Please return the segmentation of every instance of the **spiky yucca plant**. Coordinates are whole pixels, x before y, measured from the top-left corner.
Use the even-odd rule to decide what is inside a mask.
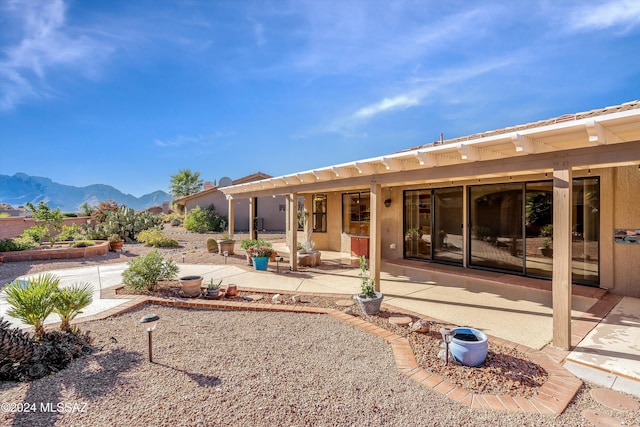
[[[53,301],[54,296],[58,290],[60,279],[56,276],[50,273],[46,273],[29,280],[26,286],[22,282],[15,281],[8,285],[6,289],[7,299],[6,300],[10,307],[7,311],[8,315],[21,320],[25,323],[34,326],[36,340],[40,339],[45,332],[44,325],[45,319],[50,315],[54,308]]]
[[[77,315],[81,314],[84,308],[91,304],[92,300],[93,287],[88,283],[75,283],[69,287],[63,288],[57,291],[54,296],[53,301],[54,308],[53,312],[59,315],[61,319],[60,330],[68,332],[73,332],[70,323]]]

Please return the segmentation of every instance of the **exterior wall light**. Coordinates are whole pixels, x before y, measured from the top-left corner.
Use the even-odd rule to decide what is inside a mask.
[[[141,323],[145,326],[148,333],[148,348],[149,362],[153,362],[152,357],[152,332],[156,327],[159,320],[159,316],[155,314],[147,314],[140,319],[140,323]]]
[[[390,207],[391,203],[391,199],[389,198],[390,199],[385,199],[384,202],[384,206],[386,207]]]

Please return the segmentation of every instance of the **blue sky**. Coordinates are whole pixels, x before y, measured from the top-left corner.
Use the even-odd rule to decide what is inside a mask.
[[[28,173],[70,185],[108,184],[136,197],[159,189],[168,191],[171,175],[188,167],[210,182],[224,176],[238,178],[258,171],[279,175],[382,155],[437,140],[441,131],[448,138],[614,105],[640,98],[640,3],[636,0],[553,1],[327,0],[322,1],[162,0],[111,1],[2,0],[0,10],[0,174]]]

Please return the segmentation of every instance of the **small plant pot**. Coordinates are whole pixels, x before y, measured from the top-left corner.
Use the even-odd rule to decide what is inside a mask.
[[[217,289],[212,289],[214,290],[208,289],[207,288],[206,295],[209,298],[215,298],[219,297],[220,293],[220,289],[219,288]]]
[[[201,295],[201,285],[203,280],[203,276],[185,276],[179,278],[181,286],[181,290],[184,295],[188,297],[195,297]]]
[[[540,250],[543,256],[546,257],[553,257],[553,248],[540,248]]]
[[[118,250],[122,251],[122,249],[124,244],[124,240],[120,240],[118,241],[109,243],[110,247],[110,250],[114,252]]]
[[[375,292],[377,297],[375,298],[365,298],[362,294],[355,296],[363,313],[370,315],[375,315],[379,314],[381,305],[383,298],[383,294],[379,292]]]

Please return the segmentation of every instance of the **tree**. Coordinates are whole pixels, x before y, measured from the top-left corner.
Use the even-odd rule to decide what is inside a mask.
[[[61,232],[62,226],[64,222],[64,216],[58,207],[56,210],[51,209],[44,201],[40,201],[37,208],[30,202],[26,203],[27,207],[33,213],[33,217],[37,220],[43,222],[47,225],[47,233],[45,236],[50,241],[52,248],[55,243],[57,235]],[[51,232],[52,228],[55,234]]]
[[[171,183],[170,192],[175,200],[200,191],[203,186],[203,181],[200,177],[200,172],[193,172],[189,169],[182,169],[176,174],[171,176]]]

